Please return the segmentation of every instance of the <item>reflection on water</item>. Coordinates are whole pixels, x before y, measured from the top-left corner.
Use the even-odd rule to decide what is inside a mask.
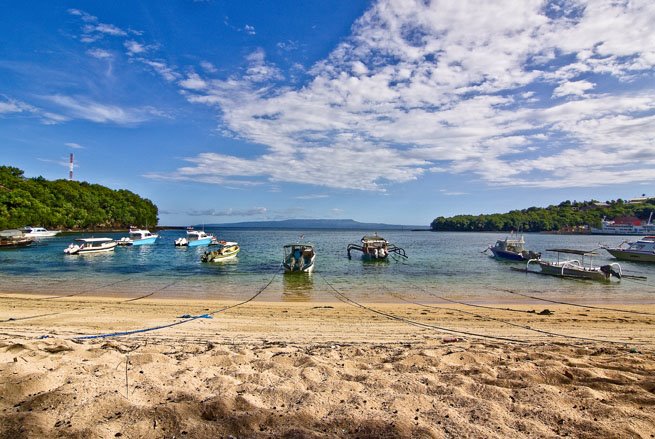
[[[311,293],[313,290],[314,285],[313,281],[313,277],[311,273],[300,272],[296,273],[287,273],[283,274],[283,289],[282,300],[287,301],[309,301],[311,298]]]

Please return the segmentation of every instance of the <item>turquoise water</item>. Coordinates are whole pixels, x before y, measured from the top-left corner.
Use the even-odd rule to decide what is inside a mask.
[[[652,303],[655,299],[655,264],[620,263],[626,273],[649,277],[646,282],[626,279],[609,284],[524,274],[510,269],[525,266],[521,263],[502,262],[480,252],[505,235],[501,233],[444,233],[397,231],[386,231],[380,235],[407,251],[408,259],[391,259],[385,262],[365,261],[354,251],[352,261],[347,258],[346,248],[349,243],[358,243],[365,231],[319,230],[290,231],[286,230],[207,230],[222,239],[239,242],[241,250],[237,260],[220,264],[200,263],[200,257],[207,248],[175,248],[173,243],[184,231],[163,231],[156,245],[133,247],[117,247],[115,251],[103,254],[76,256],[65,255],[63,251],[75,238],[92,236],[88,234],[70,234],[42,240],[39,245],[24,249],[0,251],[0,292],[24,292],[62,296],[75,294],[93,296],[108,295],[132,298],[153,293],[153,297],[185,297],[197,299],[246,299],[274,279],[261,296],[262,300],[324,301],[336,299],[330,285],[354,298],[368,302],[391,302],[409,298],[426,303],[440,302],[439,296],[475,302],[518,303],[528,300],[503,290],[542,295],[548,298],[568,299],[583,303]],[[316,270],[312,275],[282,275],[279,269],[284,244],[297,241],[300,234],[317,249]],[[600,242],[617,245],[627,237],[525,234],[527,248],[542,252],[549,247],[596,248]],[[598,250],[600,256],[594,259],[595,266],[615,261],[604,250]],[[127,233],[96,233],[96,237],[119,238]],[[555,254],[544,253],[545,258],[556,258]]]

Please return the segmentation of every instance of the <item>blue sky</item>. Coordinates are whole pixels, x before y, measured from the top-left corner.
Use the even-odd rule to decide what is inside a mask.
[[[366,1],[112,1],[11,2],[0,17],[0,162],[22,168],[28,176],[67,178],[68,153],[76,154],[75,179],[131,190],[154,201],[160,209],[160,224],[175,225],[296,218],[340,218],[402,224],[427,224],[438,215],[490,213],[569,200],[628,198],[655,192],[655,4],[651,1],[426,1],[396,0]]]

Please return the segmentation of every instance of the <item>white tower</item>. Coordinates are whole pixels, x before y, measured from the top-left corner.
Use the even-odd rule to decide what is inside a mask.
[[[70,153],[69,166],[69,181],[72,181],[73,179],[73,174],[74,160],[73,153]]]

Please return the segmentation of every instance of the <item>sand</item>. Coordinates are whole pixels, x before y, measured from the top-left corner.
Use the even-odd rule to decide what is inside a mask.
[[[266,302],[264,297],[212,315],[167,328],[120,337],[74,340],[77,336],[139,329],[183,321],[182,315],[198,316],[237,303],[146,298],[133,302],[111,297],[49,297],[3,293],[0,299],[0,437],[194,438],[199,437],[265,438],[492,437],[573,437],[594,438],[655,437],[655,305],[611,306],[615,311],[553,304],[499,303],[493,309],[451,304],[376,303],[364,308],[338,301],[294,303]]]

